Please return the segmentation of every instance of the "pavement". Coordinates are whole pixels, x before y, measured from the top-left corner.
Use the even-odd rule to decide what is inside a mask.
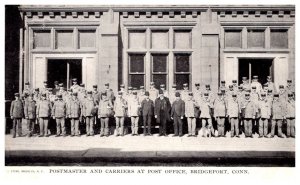
[[[92,137],[87,137],[84,135],[80,137],[56,137],[52,136],[48,137],[22,137],[12,138],[10,134],[5,136],[5,162],[7,166],[14,166],[27,165],[34,166],[53,165],[61,166],[78,165],[87,166],[94,165],[105,166],[122,165],[126,166],[131,165],[143,165],[147,166],[158,165],[163,165],[206,166],[238,166],[242,165],[251,166],[295,166],[295,138],[261,138],[256,135],[252,138],[246,138],[242,135],[241,138],[231,138],[228,134],[226,138],[214,138],[192,137],[173,137],[170,135],[167,137],[160,137],[155,134],[152,136],[136,136],[126,135],[123,137],[117,137],[113,136],[107,137],[100,137],[96,135]]]

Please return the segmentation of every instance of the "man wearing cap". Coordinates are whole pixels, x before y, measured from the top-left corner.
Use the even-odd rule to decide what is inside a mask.
[[[42,94],[47,93],[48,89],[47,91],[48,86],[48,82],[46,81],[43,82],[43,86],[44,87],[40,88],[40,93]]]
[[[114,102],[115,98],[113,90],[109,88],[109,83],[105,83],[105,88],[106,96],[111,102],[112,104]]]
[[[182,125],[183,124],[182,120],[185,114],[185,104],[183,100],[181,100],[179,91],[178,93],[177,91],[175,95],[176,97],[176,98],[172,105],[171,113],[171,117],[174,121],[174,136],[178,136],[178,134],[180,138],[181,137],[183,136]]]
[[[92,96],[96,104],[98,105],[100,101],[100,93],[97,89],[97,85],[93,85],[93,89]]]
[[[47,97],[51,103],[52,106],[56,100],[57,100],[57,98],[53,93],[53,88],[48,88],[48,97]]]
[[[127,108],[127,102],[122,96],[122,92],[120,91],[119,90],[118,95],[115,101],[113,109],[114,109],[114,116],[116,120],[116,136],[124,136],[124,122],[125,112]]]
[[[92,91],[88,91],[87,93],[87,97],[84,103],[83,107],[85,115],[86,121],[86,136],[94,136],[94,121],[95,117],[97,114],[97,105],[93,98],[92,93]]]
[[[137,92],[138,91],[134,90],[131,97],[128,102],[128,115],[131,119],[131,126],[132,136],[137,135],[138,135],[138,125],[140,113],[140,108],[141,106],[137,96]],[[144,120],[145,122],[145,119]]]
[[[39,101],[41,97],[40,96],[39,88],[35,88],[34,92],[33,93],[33,101],[34,99],[37,104],[38,102]]]
[[[239,117],[240,107],[239,103],[237,99],[237,95],[234,93],[230,95],[233,97],[227,99],[226,104],[227,111],[227,115],[229,119],[231,127],[231,137],[235,137],[233,136],[239,137]]]
[[[53,94],[56,95],[60,88],[59,87],[59,82],[58,81],[54,81],[54,83]]]
[[[272,90],[268,90],[267,95],[267,101],[272,104],[273,102],[273,91]]]
[[[285,89],[286,92],[289,93],[293,93],[291,94],[295,95],[295,87],[292,83],[292,80],[290,79],[287,80],[287,85]]]
[[[33,134],[34,124],[36,120],[36,102],[33,98],[34,94],[33,93],[28,96],[27,101],[25,101],[24,108],[24,114],[27,121],[27,137],[31,137]]]
[[[279,96],[280,96],[277,92],[274,96],[272,107],[272,121],[271,132],[271,136],[269,137],[273,138],[275,134],[275,127],[277,124],[278,137],[283,138],[282,127],[282,123],[285,118],[286,114],[286,106],[285,108],[284,103],[279,100]]]
[[[172,105],[174,101],[175,101],[176,97],[175,95],[177,91],[176,88],[177,87],[176,84],[173,84],[169,94],[169,100]]]
[[[219,91],[224,91],[225,93],[226,94],[228,90],[225,84],[227,83],[223,80],[222,79],[221,84],[219,88]]]
[[[158,96],[158,91],[155,87],[155,83],[154,82],[150,82],[149,97],[154,103],[155,100]]]
[[[203,93],[203,94],[206,93],[208,93],[208,98],[210,102],[213,102],[215,98],[212,91],[211,90],[210,85],[208,84],[205,85],[205,89]]]
[[[251,101],[250,97],[250,93],[248,92],[246,92],[244,101],[241,102],[241,111],[244,124],[244,127],[245,137],[253,137],[252,134],[252,122],[256,117],[256,107],[255,103]]]
[[[287,128],[287,137],[295,137],[295,103],[294,96],[292,92],[291,91],[288,95],[288,99],[286,103],[286,112]]]
[[[274,93],[275,91],[275,85],[272,81],[272,77],[271,76],[267,76],[267,82],[264,84],[267,85],[268,89],[273,91]]]
[[[145,98],[146,97],[145,94],[145,90],[144,86],[140,86],[140,90],[138,94],[139,103],[141,104],[141,103]]]
[[[233,85],[230,84],[228,90],[225,95],[225,100],[227,101],[233,97],[232,95],[237,93],[234,91]]]
[[[262,92],[260,101],[258,103],[258,109],[259,127],[259,138],[266,137],[267,137],[268,131],[268,126],[271,115],[272,104],[267,100],[266,95],[267,94],[263,93]]]
[[[101,97],[98,110],[98,117],[100,120],[101,124],[100,133],[100,137],[102,137],[105,135],[107,138],[110,134],[109,133],[109,118],[113,115],[112,110],[113,112],[113,105],[110,98],[108,97],[107,96],[107,91],[101,93]]]
[[[24,96],[26,93],[28,95],[32,93],[32,89],[30,88],[30,84],[31,83],[27,82],[25,83],[25,87],[22,94]]]
[[[48,137],[48,126],[49,118],[51,115],[51,103],[47,98],[45,93],[43,93],[41,97],[41,100],[38,102],[36,111],[37,117],[38,118],[39,118],[40,133],[39,137],[43,137],[44,136]]]
[[[226,109],[226,105],[223,94],[222,92],[218,92],[218,96],[215,100],[213,104],[214,112],[214,116],[217,121],[218,133],[218,137],[225,137],[225,123]]]
[[[160,88],[159,92],[159,96],[155,101],[155,105],[154,112],[156,120],[156,121],[159,125],[159,136],[163,136],[161,135],[167,136],[166,130],[167,122],[170,121],[170,113],[171,107],[170,102],[168,98],[164,96],[164,93]]]
[[[76,93],[72,93],[72,98],[67,105],[67,115],[69,119],[70,117],[71,125],[71,137],[77,135],[75,136],[80,136],[79,129],[79,120],[81,120],[84,113],[83,106],[81,102],[79,101],[78,97],[78,93],[74,92]],[[89,131],[87,128],[87,132]],[[65,136],[65,132],[64,135],[62,136]],[[89,128],[88,125],[87,127]]]
[[[77,78],[73,78],[72,80],[72,84],[74,84],[69,88],[73,91],[71,92],[77,92],[77,94],[80,88],[79,84],[78,86]]]
[[[130,99],[131,98],[133,97],[133,89],[130,85],[128,88],[128,92],[126,97],[125,98],[128,103]]]
[[[196,137],[196,117],[199,117],[199,112],[198,114],[199,107],[198,103],[196,101],[193,97],[193,93],[191,92],[190,91],[188,100],[186,100],[185,105],[185,117],[187,118],[188,128],[188,137]]]
[[[154,114],[154,104],[153,100],[150,99],[150,94],[147,90],[145,93],[146,98],[141,102],[141,109],[143,117],[143,122],[144,126],[143,133],[145,137],[147,135],[151,136],[151,126],[152,118]]]
[[[85,84],[80,84],[80,88],[78,92],[78,96],[77,96],[80,102],[82,102],[85,98],[86,95]]]
[[[167,90],[166,89],[165,84],[161,84],[160,87],[160,88],[163,92],[165,98],[166,96],[168,99],[169,95],[169,94]]]
[[[188,96],[189,92],[189,88],[187,83],[184,83],[183,85],[183,89],[181,93],[181,99],[184,101],[188,100],[189,94]]]
[[[128,94],[125,88],[125,86],[126,85],[122,84],[120,86],[120,92],[122,92],[122,96],[127,102],[128,100]]]
[[[195,89],[193,93],[193,95],[194,99],[198,99],[198,101],[201,97],[202,99],[202,91],[200,85],[200,83],[195,83]]]
[[[250,89],[249,79],[248,81],[247,77],[242,77],[242,84],[239,85],[243,87],[243,90]]]
[[[239,92],[238,91],[238,85],[237,80],[232,80],[232,85],[235,93]]]
[[[257,93],[261,92],[262,88],[262,86],[260,82],[258,82],[258,76],[253,76],[252,82],[251,83],[251,87],[255,86],[256,87],[256,91]]]
[[[20,94],[19,93],[15,93],[15,100],[11,102],[10,113],[11,118],[13,121],[13,136],[11,137],[15,138],[16,136],[16,132],[18,132],[18,136],[21,137],[22,137],[22,119],[24,111],[23,104],[20,98]]]
[[[205,92],[203,95],[203,97],[199,103],[198,102],[199,107],[201,114],[200,112],[201,125],[202,125],[201,129],[202,133],[200,133],[202,137],[206,137],[208,132],[208,136],[211,137],[211,135],[214,135],[214,132],[212,124],[212,112],[211,108],[213,108],[213,106],[209,98],[209,93]],[[206,123],[208,128],[207,130],[206,125]]]
[[[287,95],[288,94],[286,90],[285,92],[284,85],[279,85],[279,99],[282,103],[286,102],[288,98]]]
[[[58,100],[56,101],[55,102],[52,108],[52,116],[56,121],[56,137],[59,137],[60,135],[61,134],[65,136],[66,134],[65,125],[66,109],[67,109],[66,105],[67,104],[63,101],[61,93],[57,95]]]

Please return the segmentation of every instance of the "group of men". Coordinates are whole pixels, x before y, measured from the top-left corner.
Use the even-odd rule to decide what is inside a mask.
[[[71,88],[65,91],[64,84],[59,84],[56,80],[54,89],[49,88],[45,80],[43,88],[31,90],[28,81],[22,94],[15,93],[16,99],[12,102],[10,114],[13,121],[13,137],[15,138],[18,130],[18,135],[22,137],[21,122],[24,117],[27,121],[28,138],[33,135],[33,127],[36,122],[39,126],[39,137],[49,136],[48,123],[51,118],[56,121],[56,136],[67,136],[65,122],[70,119],[71,125],[71,136],[80,136],[83,132],[79,126],[80,122],[86,125],[86,136],[92,136],[96,133],[94,129],[98,119],[100,120],[100,137],[111,135],[109,122],[115,118],[115,136],[125,136],[124,123],[128,120],[131,124],[131,136],[139,135],[139,123],[143,122],[143,136],[152,135],[152,126],[156,123],[159,127],[159,136],[168,136],[167,129],[172,124],[174,132],[173,137],[184,135],[183,125],[187,122],[188,132],[188,137],[196,137],[196,121],[200,120],[201,128],[197,136],[208,137],[226,137],[226,124],[230,125],[230,137],[239,137],[242,129],[246,137],[253,137],[254,126],[258,126],[259,137],[274,137],[277,125],[277,137],[295,137],[295,90],[291,80],[287,80],[287,86],[279,85],[279,90],[277,90],[270,76],[267,77],[267,83],[262,85],[258,80],[258,76],[254,76],[251,82],[244,76],[239,86],[236,80],[232,80],[232,84],[228,86],[222,81],[217,93],[212,92],[208,83],[203,90],[199,83],[195,83],[195,89],[190,92],[188,84],[183,84],[183,90],[178,91],[176,85],[173,85],[171,90],[167,91],[165,85],[161,84],[159,89],[155,89],[155,83],[151,82],[148,92],[142,85],[139,89],[130,87],[126,90],[125,85],[121,85],[116,97],[107,83],[103,92],[98,91],[97,85],[93,85],[93,91],[87,91],[84,84],[78,84],[77,79],[73,79]],[[283,124],[286,129],[286,134],[282,130]]]

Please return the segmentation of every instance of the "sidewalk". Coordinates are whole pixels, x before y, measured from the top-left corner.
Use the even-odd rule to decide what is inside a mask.
[[[32,138],[23,137],[11,138],[11,135],[6,135],[5,139],[6,143],[5,148],[6,165],[18,165],[17,161],[22,159],[24,165],[28,159],[28,165],[33,162],[45,162],[57,159],[67,161],[71,159],[75,161],[94,160],[104,160],[123,162],[131,161],[168,160],[188,160],[195,159],[196,161],[207,160],[222,160],[229,159],[234,161],[235,159],[248,161],[260,159],[263,160],[283,160],[288,159],[289,163],[294,161],[295,155],[295,139],[291,138],[253,138],[232,138],[228,137],[224,138],[182,137],[158,137],[157,135],[151,136],[135,136],[127,135],[123,137],[117,137],[113,136],[100,138],[99,135],[92,137],[80,136],[82,137],[57,137],[51,136],[47,138],[31,137]],[[294,164],[287,164],[293,166]]]

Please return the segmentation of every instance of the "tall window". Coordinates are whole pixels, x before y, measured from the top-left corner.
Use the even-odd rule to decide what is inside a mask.
[[[286,29],[271,29],[270,38],[270,42],[271,48],[288,48],[288,30]]]
[[[158,90],[160,85],[161,84],[165,84],[167,88],[167,68],[168,64],[167,66],[168,59],[167,61],[168,55],[166,54],[153,54],[152,57],[152,80],[155,84],[155,86]]]
[[[241,48],[242,46],[241,30],[238,30],[235,29],[231,30],[225,30],[225,47],[228,48]]]
[[[191,74],[190,67],[190,54],[175,54],[175,78],[174,80],[177,86],[177,89],[183,89],[183,85],[184,83],[188,83],[189,85],[190,77],[190,72]]]
[[[145,67],[144,62],[145,54],[130,54],[129,57],[129,85],[133,87],[139,88],[140,86],[144,86],[145,80]]]

